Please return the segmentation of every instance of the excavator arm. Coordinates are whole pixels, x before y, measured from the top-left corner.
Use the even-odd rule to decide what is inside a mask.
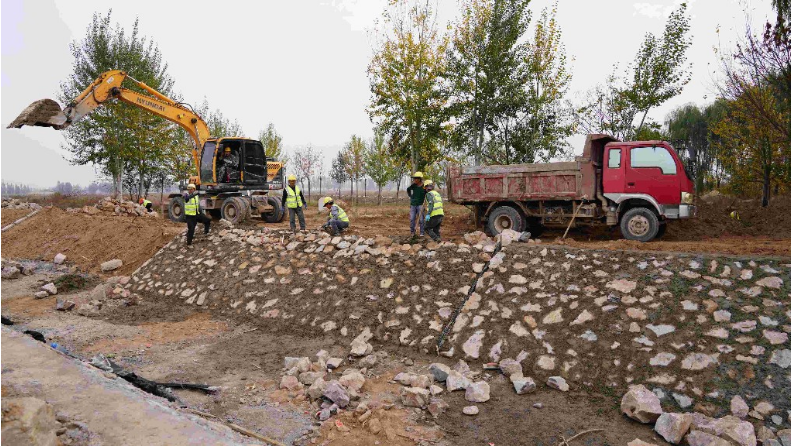
[[[196,167],[200,165],[200,153],[205,142],[210,136],[208,127],[202,118],[188,108],[176,102],[142,82],[136,80],[122,70],[112,70],[102,74],[62,111],[56,101],[46,99],[37,101],[28,106],[7,128],[20,128],[24,125],[50,127],[61,130],[78,121],[109,100],[117,99],[131,105],[136,106],[177,124],[187,131],[196,144],[191,153]],[[151,96],[145,95],[123,87],[123,83],[127,78]]]

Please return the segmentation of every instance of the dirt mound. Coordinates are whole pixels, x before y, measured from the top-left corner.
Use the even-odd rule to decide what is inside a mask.
[[[17,209],[3,208],[2,211],[1,218],[2,226],[6,226],[27,215],[34,211],[33,210],[25,209]]]
[[[58,252],[67,255],[67,262],[75,264],[85,271],[98,272],[101,263],[111,259],[121,259],[124,265],[113,274],[127,274],[132,272],[184,228],[166,220],[97,215],[71,214],[56,208],[44,210],[17,226],[3,233],[3,256],[7,258],[34,259],[51,260]]]
[[[791,238],[791,196],[778,197],[770,201],[769,206],[765,208],[761,206],[760,200],[756,199],[745,200],[718,194],[708,196],[704,199],[698,201],[698,211],[696,219],[684,220],[673,222],[668,227],[667,233],[662,239],[669,241],[688,241],[727,236],[763,236],[771,238]],[[733,210],[739,214],[739,220],[732,219],[729,215]]]

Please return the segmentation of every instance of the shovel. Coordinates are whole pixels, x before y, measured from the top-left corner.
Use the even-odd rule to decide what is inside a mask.
[[[61,109],[58,103],[51,99],[42,99],[32,103],[13,121],[6,128],[20,128],[26,125],[30,126],[51,127],[60,130],[67,127],[67,116]]]

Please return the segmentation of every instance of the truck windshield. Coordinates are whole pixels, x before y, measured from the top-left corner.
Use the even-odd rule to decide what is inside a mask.
[[[671,155],[664,147],[656,146],[651,147],[636,147],[631,149],[631,168],[648,168],[646,167],[660,168],[663,174],[668,175],[675,175],[677,171],[675,161]]]

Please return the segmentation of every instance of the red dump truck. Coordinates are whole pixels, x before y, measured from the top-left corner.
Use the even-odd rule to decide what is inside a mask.
[[[491,234],[497,234],[505,229],[530,232],[537,236],[546,226],[564,228],[568,226],[619,225],[623,236],[627,239],[646,242],[661,236],[670,220],[694,217],[695,213],[693,202],[694,186],[678,155],[669,143],[662,141],[621,142],[607,135],[594,134],[587,137],[583,153],[571,162],[484,166],[450,166],[448,193],[450,201],[470,207],[475,213],[476,222],[483,225]]]

